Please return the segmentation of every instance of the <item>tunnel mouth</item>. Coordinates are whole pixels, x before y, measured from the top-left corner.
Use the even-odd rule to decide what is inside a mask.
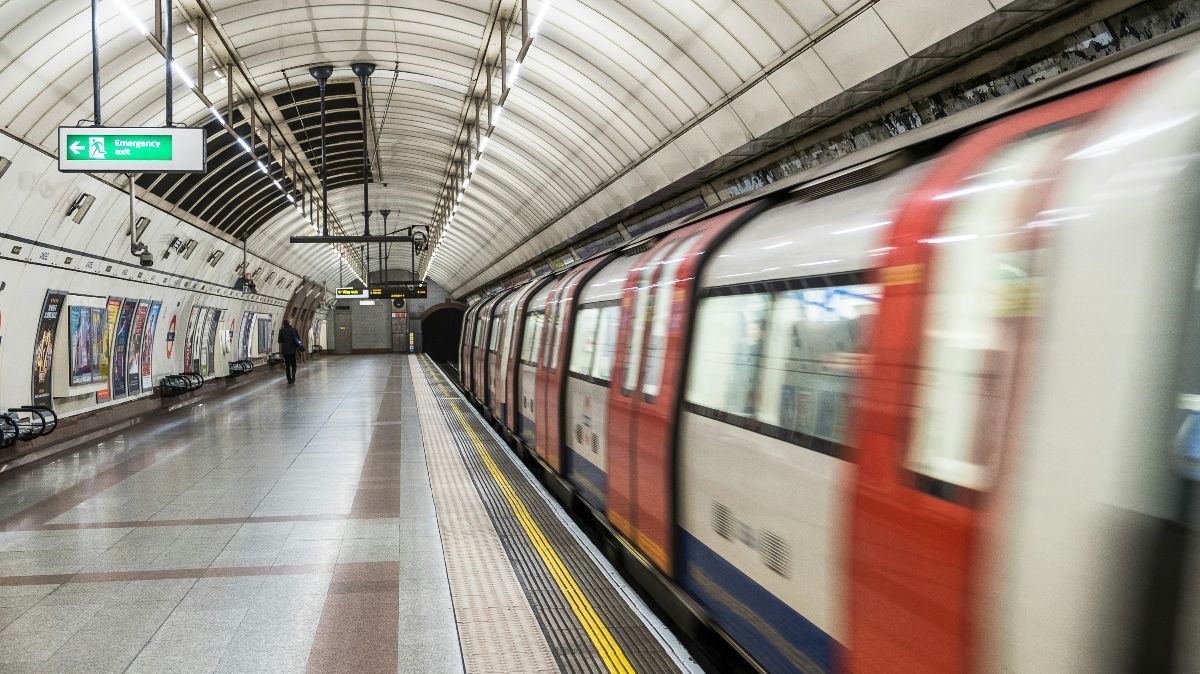
[[[421,320],[422,346],[424,352],[437,362],[453,364],[456,360],[466,306],[456,303],[445,303],[430,308],[423,313]]]

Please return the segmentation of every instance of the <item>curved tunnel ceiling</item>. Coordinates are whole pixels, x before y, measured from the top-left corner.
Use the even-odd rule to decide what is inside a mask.
[[[934,20],[920,44],[909,44],[887,15],[901,3],[887,0],[555,0],[546,13],[455,218],[441,234],[427,274],[451,290],[514,268],[607,214],[593,202],[599,192],[610,201],[640,197],[617,179],[637,167],[639,180],[652,186],[673,179],[671,162],[681,171],[711,160],[725,133],[746,140],[766,131],[756,106],[792,118],[821,100],[811,90],[842,90],[879,72],[876,66],[834,65],[837,45],[809,51],[818,38],[845,32],[860,50],[886,67],[1008,3],[991,0],[916,0],[915,22]],[[330,82],[330,207],[349,231],[362,228],[362,128],[359,85],[348,64],[360,60],[377,64],[370,81],[371,210],[391,209],[388,228],[434,224],[481,65],[497,56],[496,19],[519,13],[519,0],[391,0],[386,2],[291,0],[176,0],[175,56],[185,72],[196,78],[195,37],[184,28],[204,20],[213,61],[206,58],[205,95],[226,111],[225,81],[216,79],[218,63],[234,63],[240,96],[252,96],[287,149],[276,148],[270,172],[257,175],[249,156],[230,151],[233,141],[195,94],[178,85],[175,92],[176,121],[211,126],[210,147],[221,168],[219,177],[142,179],[151,192],[227,234],[250,237],[250,245],[311,276],[337,277],[338,256],[328,247],[290,247],[286,237],[312,229],[285,196],[304,196],[304,180],[319,175],[316,88],[307,68],[324,62],[336,66]],[[57,127],[91,116],[89,18],[87,2],[0,2],[0,124],[12,134],[54,153]],[[152,25],[153,0],[105,0],[101,12],[103,107],[107,125],[161,125],[163,116],[163,58],[128,18]],[[510,64],[521,46],[519,25],[506,45]],[[391,251],[392,267],[408,268],[408,250]],[[645,160],[676,140],[669,156],[649,166]],[[877,25],[893,37],[865,44]],[[545,0],[529,0],[529,16],[543,12]],[[768,101],[758,85],[774,77]],[[701,122],[707,127],[699,146],[693,132]],[[247,126],[238,112],[234,125]],[[268,150],[258,137],[254,149]]]

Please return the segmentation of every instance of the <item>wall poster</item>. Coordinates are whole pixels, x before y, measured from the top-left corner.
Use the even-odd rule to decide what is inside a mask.
[[[122,304],[116,330],[113,346],[111,386],[113,399],[119,399],[125,396],[127,392],[127,356],[133,319],[137,306],[137,300],[125,299]]]
[[[115,333],[122,303],[122,298],[108,297],[101,351],[101,358],[99,362],[99,373],[101,381],[105,382],[105,388],[96,393],[96,402],[103,402],[111,399],[111,368]]]
[[[239,346],[239,359],[244,360],[250,358],[250,343],[252,330],[254,319],[254,312],[245,312],[243,315],[241,330],[241,340]]]
[[[258,340],[258,347],[259,355],[269,355],[271,352],[272,322],[269,317],[257,318]]]
[[[71,386],[91,383],[96,375],[96,364],[93,359],[94,351],[92,343],[92,312],[90,307],[70,306],[68,310],[68,321],[69,382]]]
[[[146,321],[149,309],[149,301],[142,300],[138,303],[130,332],[126,365],[127,392],[130,396],[141,392],[141,351]]]
[[[220,325],[222,310],[214,308],[211,311],[207,334],[206,346],[207,352],[207,360],[210,373],[215,374],[217,370],[216,359],[216,343],[217,335]]]
[[[196,329],[197,320],[200,310],[200,306],[192,306],[189,318],[185,332],[183,362],[182,371],[187,372],[195,371],[195,365],[193,361],[193,336]]]
[[[38,328],[36,333],[32,363],[32,405],[52,406],[51,371],[53,361],[55,336],[66,294],[60,291],[48,290],[45,297],[39,320]]]
[[[141,374],[143,391],[150,391],[153,387],[152,363],[157,321],[161,310],[161,302],[154,302],[150,307],[146,321],[141,354]]]
[[[208,351],[205,345],[205,340],[207,336],[209,320],[211,309],[208,307],[201,307],[196,326],[193,332],[193,357],[195,364],[194,371],[198,372],[203,376],[207,376],[208,372]]]

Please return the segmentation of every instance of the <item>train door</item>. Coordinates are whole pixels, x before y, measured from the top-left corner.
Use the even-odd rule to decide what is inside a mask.
[[[1039,228],[1029,226],[1053,182],[1049,161],[1063,154],[1069,121],[1107,105],[1117,93],[1110,87],[1094,90],[1005,120],[965,139],[933,167],[899,211],[890,245],[892,252],[880,274],[884,290],[854,442],[859,459],[852,496],[850,547],[850,671],[969,672],[979,665],[979,627],[989,542],[982,527],[1003,504],[999,490],[1021,430],[1033,328],[1045,282],[1045,253],[1039,249]]]
[[[464,388],[469,389],[470,383],[471,347],[474,329],[474,317],[478,309],[479,301],[468,308],[463,317],[463,326],[460,334],[459,355],[459,378]]]
[[[549,306],[553,308],[553,321],[549,322],[546,343],[549,354],[544,363],[545,375],[539,381],[543,387],[538,393],[538,418],[539,440],[544,440],[545,453],[543,457],[555,472],[562,474],[564,443],[562,433],[562,418],[565,383],[564,375],[569,358],[569,350],[574,314],[573,307],[581,287],[607,258],[600,258],[582,264],[565,276],[553,300]]]
[[[756,207],[746,205],[715,215],[669,235],[633,268],[622,299],[622,322],[610,394],[607,427],[609,471],[607,491],[609,519],[664,572],[673,574],[674,525],[675,431],[678,414],[683,361],[690,328],[690,315],[696,277],[705,252]]]
[[[503,380],[504,394],[501,403],[501,421],[514,435],[518,433],[517,419],[519,411],[521,377],[520,370],[522,347],[525,340],[527,318],[533,298],[537,292],[551,277],[545,277],[532,281],[523,288],[512,307],[512,331],[507,350],[507,363]]]
[[[542,331],[537,370],[535,420],[536,424],[535,441],[535,451],[548,465],[550,461],[549,426],[545,400],[550,393],[550,378],[558,363],[554,362],[560,337],[559,332],[561,325],[560,300],[565,297],[564,289],[574,273],[572,269],[551,284],[545,307],[545,323]]]
[[[505,353],[503,347],[508,331],[508,325],[507,320],[509,308],[517,292],[508,289],[501,297],[494,306],[488,345],[487,366],[485,374],[486,384],[485,406],[498,418],[497,410],[499,403],[500,388],[499,369]]]
[[[536,409],[538,364],[543,337],[546,311],[550,290],[554,284],[548,283],[533,294],[525,313],[518,367],[518,377],[514,402],[519,401],[519,405],[513,405],[517,408],[515,433],[523,445],[531,451],[536,451]]]
[[[472,359],[472,391],[475,399],[481,402],[485,401],[486,389],[485,369],[489,334],[491,324],[492,308],[500,297],[494,296],[484,301],[476,318],[476,327]]]

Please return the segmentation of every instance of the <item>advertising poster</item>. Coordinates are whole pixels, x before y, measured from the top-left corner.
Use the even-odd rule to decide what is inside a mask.
[[[119,399],[125,396],[127,391],[127,354],[131,328],[138,301],[126,299],[122,304],[115,334],[113,348],[111,385],[113,399]]]
[[[270,318],[259,318],[257,322],[258,324],[258,347],[260,355],[269,355],[271,351],[272,323]]]
[[[173,314],[169,323],[166,336],[166,356],[168,360],[172,359],[176,337],[177,315]]]
[[[122,298],[108,297],[103,337],[103,342],[101,346],[101,358],[99,362],[99,378],[106,383],[105,388],[97,392],[96,397],[97,402],[103,402],[111,399],[111,378],[110,380],[112,358],[116,328],[122,303]]]
[[[150,307],[146,322],[141,354],[141,374],[143,391],[149,391],[153,388],[152,363],[157,321],[161,310],[161,302],[154,302]]]
[[[241,340],[239,346],[239,359],[245,360],[250,358],[250,343],[254,317],[253,312],[245,312],[242,321]]]
[[[127,386],[128,395],[135,395],[141,392],[141,351],[146,321],[150,305],[148,301],[143,300],[138,303],[131,330],[129,339],[126,370]]]
[[[51,373],[54,351],[54,340],[59,320],[67,293],[51,290],[46,293],[39,320],[38,328],[36,333],[32,363],[32,405],[52,406]]]
[[[91,317],[91,333],[90,342],[93,373],[92,382],[101,382],[103,378],[100,371],[100,367],[103,357],[103,336],[106,320],[105,309],[90,307]]]
[[[69,306],[68,311],[69,343],[69,379],[70,385],[75,385],[91,383],[93,376],[92,347],[90,342],[92,333],[91,321],[92,313],[89,307]]]
[[[220,325],[221,316],[222,310],[213,308],[211,311],[210,316],[209,328],[206,342],[207,358],[210,373],[216,373],[216,343],[217,335]]]
[[[192,306],[190,315],[185,332],[184,347],[183,371],[195,371],[195,366],[193,360],[193,350],[194,342],[193,337],[196,330],[198,317],[200,310],[200,306]]]
[[[193,331],[193,357],[195,364],[192,370],[198,372],[203,376],[207,376],[208,372],[208,352],[205,346],[205,340],[207,336],[210,312],[211,310],[207,307],[201,307],[196,326]]]

